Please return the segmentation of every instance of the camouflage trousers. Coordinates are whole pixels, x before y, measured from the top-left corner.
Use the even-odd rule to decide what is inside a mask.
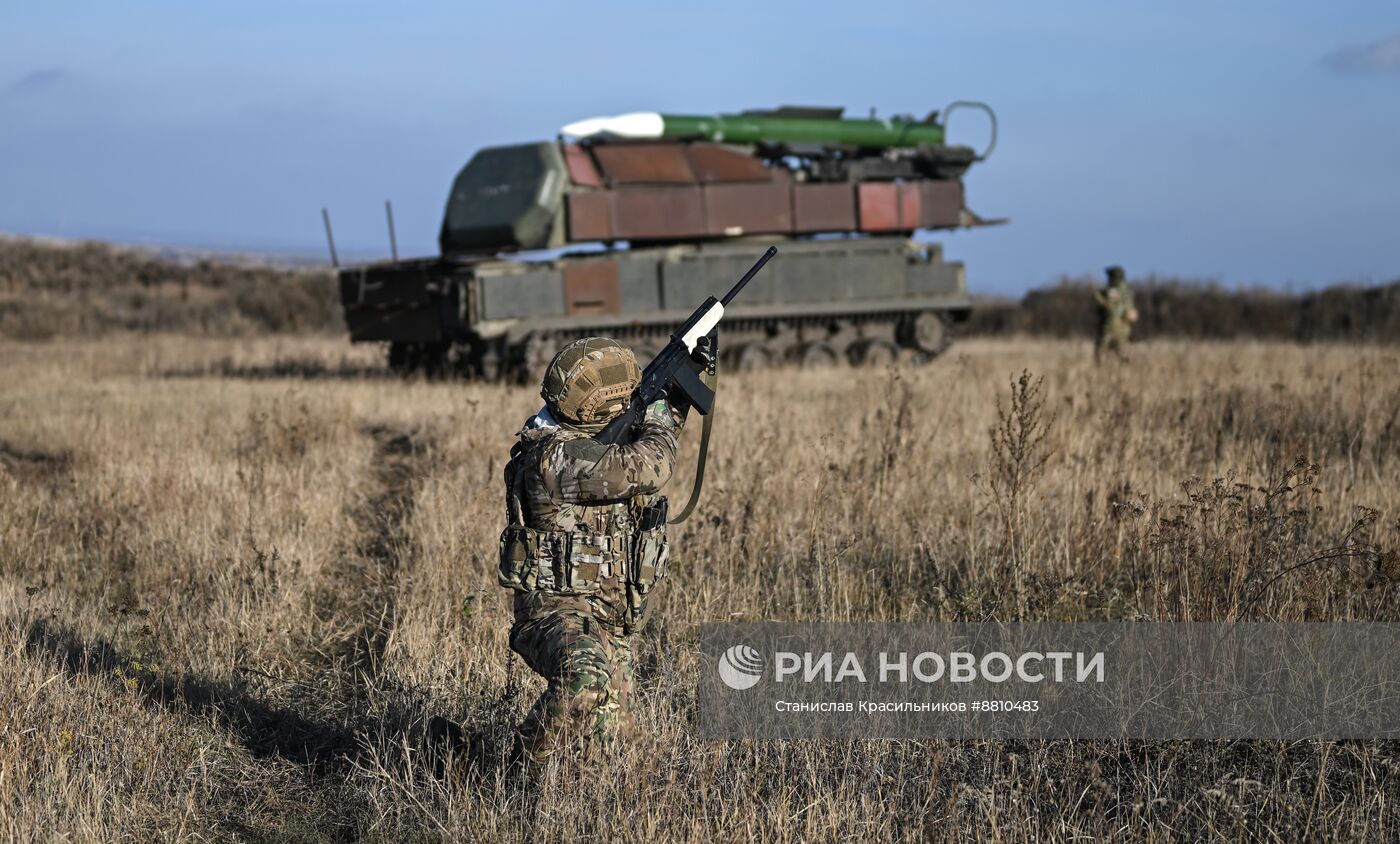
[[[1117,329],[1110,327],[1099,330],[1095,346],[1094,355],[1097,363],[1105,354],[1110,352],[1120,359],[1126,359],[1130,336],[1130,332],[1127,328]]]
[[[607,610],[581,597],[542,592],[517,594],[515,601],[516,620],[510,635],[510,647],[549,684],[529,712],[518,731],[523,754],[540,762],[560,747],[575,740],[585,745],[609,746],[632,727],[630,704],[634,685],[632,643],[619,624],[612,623]]]

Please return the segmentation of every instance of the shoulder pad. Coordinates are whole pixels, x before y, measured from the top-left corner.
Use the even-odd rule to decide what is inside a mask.
[[[609,446],[600,442],[591,436],[578,436],[580,437],[558,438],[551,444],[566,459],[594,462],[601,460],[606,454]]]

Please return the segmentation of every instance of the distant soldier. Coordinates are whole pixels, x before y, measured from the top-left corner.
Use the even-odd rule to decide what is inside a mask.
[[[519,748],[525,757],[542,762],[566,735],[606,746],[631,722],[629,706],[633,685],[632,637],[645,612],[648,595],[665,574],[668,555],[665,500],[658,493],[672,475],[684,414],[662,400],[651,405],[628,444],[603,444],[592,436],[625,409],[641,375],[633,352],[613,339],[592,336],[566,345],[548,365],[541,393],[547,405],[521,429],[505,470],[507,525],[500,542],[500,584],[514,590],[514,616],[509,645],[549,684],[520,727]]]
[[[1095,361],[1100,361],[1105,351],[1112,351],[1120,359],[1126,359],[1132,324],[1138,320],[1138,313],[1134,306],[1132,294],[1127,285],[1123,267],[1114,265],[1106,269],[1108,284],[1103,290],[1094,291],[1099,310],[1098,334],[1095,349]]]

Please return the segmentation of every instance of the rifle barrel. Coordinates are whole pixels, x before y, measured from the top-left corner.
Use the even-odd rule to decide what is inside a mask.
[[[751,279],[755,275],[759,272],[768,261],[778,253],[776,247],[770,246],[760,259],[752,267],[721,300],[721,306],[727,306],[731,302]]]

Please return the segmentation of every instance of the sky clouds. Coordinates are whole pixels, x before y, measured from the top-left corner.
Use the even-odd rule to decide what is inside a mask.
[[[1371,43],[1349,45],[1338,49],[1327,55],[1324,60],[1325,65],[1335,71],[1343,73],[1400,73],[1400,33]]]

